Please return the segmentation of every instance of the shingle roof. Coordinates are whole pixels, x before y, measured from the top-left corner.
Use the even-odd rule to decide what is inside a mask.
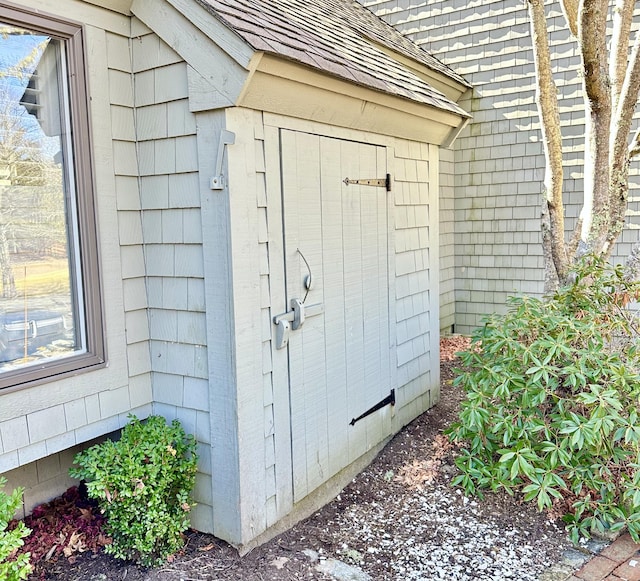
[[[464,85],[469,86],[465,80],[434,57],[404,37],[393,28],[354,0],[199,0],[197,1],[222,22],[238,34],[255,50],[278,55],[341,78],[387,93],[467,116],[464,111],[444,95],[377,46],[381,45],[447,76]]]

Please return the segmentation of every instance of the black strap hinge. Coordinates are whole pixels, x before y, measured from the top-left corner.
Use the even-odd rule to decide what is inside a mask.
[[[347,186],[351,184],[356,185],[360,185],[378,187],[385,187],[386,191],[389,192],[391,191],[391,175],[386,173],[386,177],[381,179],[351,179],[347,177],[343,181]]]
[[[389,395],[366,411],[358,417],[351,420],[350,425],[353,426],[357,422],[379,410],[388,405],[395,406],[395,389],[392,389]]]

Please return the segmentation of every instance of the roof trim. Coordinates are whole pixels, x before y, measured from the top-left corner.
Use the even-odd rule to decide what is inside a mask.
[[[385,45],[382,45],[373,39],[368,40],[380,50],[403,65],[414,74],[441,92],[455,103],[457,103],[461,96],[473,86],[462,78],[456,78],[428,66],[392,49]]]
[[[424,104],[352,83],[337,77],[330,76],[320,71],[265,52],[261,58],[254,60],[255,68],[236,104],[243,107],[365,131],[440,145],[447,144],[468,116]]]
[[[106,9],[112,11],[117,12],[124,15],[130,15],[131,0],[83,0],[86,2]]]
[[[197,28],[235,60],[242,68],[248,68],[255,49],[231,27],[210,10],[196,0],[165,0]],[[161,4],[158,0],[154,0],[153,5]]]
[[[190,0],[133,0],[132,11],[135,16],[182,57],[189,66],[188,71],[190,98],[191,111],[210,110],[231,106],[235,104],[245,85],[255,54],[253,49],[247,45],[225,26]],[[203,17],[198,26],[174,5],[188,4],[194,6],[197,10],[189,15],[195,20],[194,15]]]

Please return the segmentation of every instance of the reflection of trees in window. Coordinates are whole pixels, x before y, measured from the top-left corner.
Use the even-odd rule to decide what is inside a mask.
[[[46,150],[46,136],[60,136],[60,127],[56,44],[47,40],[33,43],[17,63],[0,68],[0,269],[2,276],[2,298],[14,298],[17,293],[15,278],[12,266],[17,258],[22,263],[48,255],[66,256],[66,223],[62,168],[54,159],[59,157],[59,139],[54,139],[58,149],[56,157]],[[8,29],[0,27],[0,34],[4,37],[9,34]],[[23,30],[17,29],[16,35],[26,34]]]
[[[10,241],[15,239],[16,208],[12,203],[17,197],[14,192],[22,184],[29,182],[41,182],[41,172],[42,162],[37,144],[28,136],[6,88],[0,95],[0,170],[2,177],[0,189],[0,262],[2,273],[2,298],[13,298],[16,294],[15,282],[11,264],[11,254]]]
[[[6,89],[0,96],[0,261],[2,273],[2,298],[13,298],[16,293],[14,277],[12,270],[12,256],[18,252],[21,246],[20,240],[26,234],[24,226],[28,224],[30,212],[37,213],[37,208],[31,192],[46,187],[44,178],[45,166],[38,144],[28,134],[12,101],[6,97]]]
[[[18,6],[3,7],[0,25],[0,275],[4,281],[0,291],[0,388],[25,387],[104,366],[105,357],[92,172],[83,31],[81,26]]]

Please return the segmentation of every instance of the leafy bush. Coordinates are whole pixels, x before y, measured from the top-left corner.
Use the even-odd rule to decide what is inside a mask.
[[[104,551],[118,558],[134,560],[145,566],[157,565],[181,548],[184,541],[181,533],[189,526],[189,512],[192,507],[189,496],[194,486],[197,460],[195,439],[191,435],[187,436],[176,419],[169,427],[161,416],[153,416],[143,423],[132,415],[118,442],[108,440],[76,455],[74,462],[78,467],[70,470],[71,477],[85,479],[89,497],[97,500],[107,519],[105,530],[112,538],[112,544],[106,546]]]
[[[31,571],[30,554],[17,554],[18,550],[24,543],[22,539],[29,535],[30,531],[20,520],[9,530],[9,524],[22,504],[22,497],[23,489],[17,488],[10,495],[0,490],[0,579],[7,581],[17,581],[26,579]],[[0,488],[4,487],[7,479],[0,477]]]
[[[481,493],[481,489],[521,490],[526,500],[536,500],[539,509],[562,510],[574,543],[581,537],[588,538],[593,530],[618,530],[626,525],[635,542],[640,540],[640,363],[635,316],[626,307],[640,296],[640,284],[626,281],[620,268],[610,268],[597,258],[587,257],[577,266],[575,282],[545,300],[513,297],[506,315],[490,317],[473,335],[471,348],[460,356],[465,369],[455,380],[467,393],[458,422],[448,431],[451,438],[464,444],[456,461],[462,473],[453,480],[468,493]]]

